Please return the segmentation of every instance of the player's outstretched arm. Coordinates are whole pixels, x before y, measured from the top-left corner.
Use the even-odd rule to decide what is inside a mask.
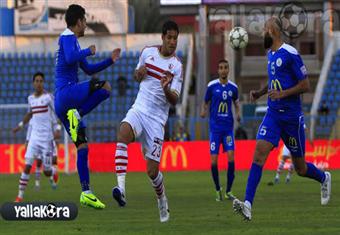
[[[101,71],[105,69],[111,65],[119,59],[121,50],[120,48],[117,48],[112,51],[111,58],[106,59],[98,63],[93,64],[89,64],[85,58],[81,61],[80,66],[81,68],[86,74],[91,75],[92,75]]]
[[[304,93],[310,90],[310,86],[309,79],[307,78],[302,80],[296,85],[295,86],[285,90],[280,91],[274,90],[270,90],[268,93],[268,97],[272,99],[280,99],[294,95],[296,95]]]
[[[22,121],[18,123],[18,125],[14,128],[12,130],[13,133],[15,133],[22,129],[24,126],[24,125],[28,123],[32,117],[32,112],[27,112],[29,113],[26,113]]]
[[[96,50],[95,46],[93,45],[90,46],[90,47],[79,51],[76,47],[76,38],[74,37],[68,36],[70,37],[66,37],[62,38],[60,42],[64,50],[64,54],[66,63],[69,64],[73,64],[77,62],[79,62],[88,56],[93,55],[95,54]]]

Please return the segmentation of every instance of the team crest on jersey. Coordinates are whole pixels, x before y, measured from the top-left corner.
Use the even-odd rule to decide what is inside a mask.
[[[276,61],[276,64],[279,68],[282,64],[282,59],[280,58],[279,57]]]
[[[152,61],[154,61],[154,57],[153,56],[149,59]]]
[[[231,98],[233,94],[232,91],[228,91],[228,94]]]
[[[173,64],[169,64],[169,68],[170,70],[175,66]]]

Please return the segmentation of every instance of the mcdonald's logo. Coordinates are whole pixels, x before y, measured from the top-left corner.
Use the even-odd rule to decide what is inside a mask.
[[[282,87],[279,80],[277,79],[275,79],[271,81],[271,89],[282,91]]]
[[[228,104],[225,102],[220,102],[218,110],[218,113],[227,113],[228,111]]]
[[[183,168],[187,168],[188,164],[187,163],[187,157],[186,152],[183,146],[181,145],[173,146],[170,145],[166,146],[163,152],[162,158],[161,161],[161,166],[162,168],[166,168],[167,164],[167,160],[170,155],[171,161],[170,160],[172,168],[173,167],[177,167],[178,161],[178,160],[181,156],[182,162],[182,166]]]
[[[289,137],[289,146],[292,148],[297,148],[298,146],[297,147],[297,142],[296,138],[292,137]]]

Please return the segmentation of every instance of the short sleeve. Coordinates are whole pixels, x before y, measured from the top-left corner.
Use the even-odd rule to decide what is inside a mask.
[[[27,108],[27,112],[31,112],[32,110],[30,102],[30,95],[27,100],[28,104]]]
[[[211,86],[208,86],[206,91],[204,99],[205,103],[207,103],[211,100],[212,94],[212,90]]]
[[[235,89],[233,96],[233,100],[235,101],[238,101],[239,99],[238,89],[236,86]]]
[[[140,55],[138,63],[136,67],[136,71],[137,70],[142,66],[145,65],[146,53],[146,49],[145,47],[142,51],[141,55]]]
[[[180,96],[183,80],[183,67],[181,63],[174,72],[174,77],[171,83],[170,90],[175,92],[179,96]]]
[[[291,65],[292,71],[295,77],[300,81],[306,78],[307,76],[307,70],[304,64],[300,55],[299,54],[295,55],[296,54],[290,54],[291,56]]]

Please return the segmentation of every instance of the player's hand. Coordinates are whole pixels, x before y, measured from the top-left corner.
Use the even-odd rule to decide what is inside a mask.
[[[96,51],[96,46],[94,45],[90,45],[89,48],[91,50],[91,54],[94,55],[95,55]]]
[[[271,90],[269,90],[268,93],[268,97],[272,99],[273,100],[281,99],[284,98],[283,93],[283,92],[273,89]]]
[[[117,48],[113,50],[111,56],[113,62],[116,62],[117,59],[119,59],[121,51],[121,49],[119,48]]]
[[[236,119],[240,124],[241,120],[241,116],[239,115],[238,114]]]
[[[161,85],[163,89],[164,90],[171,82],[173,78],[173,76],[169,71],[165,71],[163,74],[163,77],[161,79]]]
[[[251,102],[255,102],[260,96],[258,91],[252,90],[250,92],[250,100]]]
[[[206,110],[201,110],[200,115],[201,118],[205,118],[207,113]]]
[[[144,78],[147,72],[146,66],[144,65],[142,66],[138,69],[136,70],[135,74],[136,78],[134,79],[138,82],[141,82]]]
[[[56,130],[54,133],[54,139],[57,140],[61,138],[61,131],[60,130]]]
[[[18,126],[14,128],[13,127],[12,131],[14,134],[20,130],[22,129],[20,128],[22,127]]]

